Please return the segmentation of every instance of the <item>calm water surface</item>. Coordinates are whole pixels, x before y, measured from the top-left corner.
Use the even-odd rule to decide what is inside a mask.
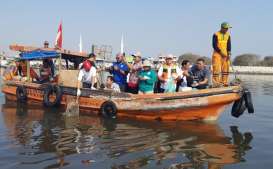
[[[224,168],[227,169],[235,168],[246,169],[260,169],[273,167],[273,137],[272,133],[273,129],[273,76],[258,76],[242,75],[241,77],[252,92],[256,110],[255,114],[250,115],[246,113],[238,119],[234,118],[230,115],[230,107],[223,113],[218,121],[214,123],[188,122],[171,122],[167,123],[159,122],[143,122],[131,120],[118,119],[113,121],[105,120],[98,117],[90,117],[82,116],[77,119],[65,119],[58,113],[62,110],[52,110],[37,106],[27,106],[19,105],[14,102],[6,101],[2,93],[0,93],[0,169],[12,169],[16,168],[29,169],[48,169],[67,168],[71,169],[75,168],[128,169],[140,168],[147,169],[153,168],[166,169],[181,169],[188,168],[205,169],[203,168],[216,169]]]

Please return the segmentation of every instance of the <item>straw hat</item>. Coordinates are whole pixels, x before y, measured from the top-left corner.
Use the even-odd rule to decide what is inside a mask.
[[[145,60],[143,64],[143,67],[151,67],[152,65],[150,61],[149,60]]]
[[[135,57],[140,57],[140,59],[142,55],[141,52],[137,52],[131,55]]]
[[[166,57],[166,59],[173,59],[175,57],[171,54],[168,54]]]

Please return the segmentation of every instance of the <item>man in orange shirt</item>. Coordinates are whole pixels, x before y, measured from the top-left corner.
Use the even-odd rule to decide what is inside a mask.
[[[228,31],[230,27],[230,26],[227,22],[223,22],[221,25],[221,29],[213,35],[213,47],[214,51],[212,57],[212,66],[213,76],[212,80],[214,86],[220,86],[225,85],[223,86],[228,86],[229,66],[230,66],[231,46],[231,40],[230,35]]]

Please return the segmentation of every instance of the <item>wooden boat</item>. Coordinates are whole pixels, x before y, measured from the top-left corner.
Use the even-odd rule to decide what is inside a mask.
[[[135,118],[145,120],[216,120],[228,105],[234,103],[232,113],[234,116],[238,117],[245,111],[246,107],[250,113],[254,113],[253,105],[251,101],[251,97],[250,92],[239,85],[234,85],[234,86],[218,88],[214,88],[184,92],[137,95],[126,93],[117,93],[112,91],[100,90],[82,89],[82,93],[79,99],[79,103],[81,112],[87,114],[101,114],[106,117],[124,117]],[[76,81],[72,79],[76,79],[78,70],[60,70],[59,78],[57,83],[47,84],[39,84],[29,81],[24,82],[14,80],[5,82],[2,88],[3,93],[5,93],[7,99],[12,100],[27,101],[30,105],[34,102],[42,103],[46,106],[66,106],[68,102],[76,98]],[[72,55],[65,52],[65,58],[61,56],[64,50],[60,51],[57,51],[60,55],[59,59],[68,59],[80,57],[86,57],[83,55],[77,55],[74,51]],[[26,51],[30,51],[34,48],[26,47],[18,47],[18,44],[16,50],[20,49],[21,52]],[[16,48],[11,46],[11,50]]]

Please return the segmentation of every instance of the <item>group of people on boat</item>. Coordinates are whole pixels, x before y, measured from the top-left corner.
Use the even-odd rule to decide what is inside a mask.
[[[94,61],[96,56],[94,54],[90,54],[90,59],[85,60],[80,66],[80,70],[78,78],[78,95],[80,95],[80,84],[84,88],[89,88],[94,89],[98,88],[97,81],[97,71],[106,71],[110,73],[106,81],[105,89],[112,90],[119,92],[126,92],[134,94],[168,93],[180,91],[186,91],[194,89],[203,89],[208,88],[210,71],[206,65],[204,59],[199,58],[193,66],[187,59],[183,61],[181,67],[177,62],[172,54],[170,54],[165,57],[165,61],[161,62],[157,70],[151,61],[147,60],[142,61],[142,57],[140,51],[132,55],[134,59],[132,63],[127,62],[125,55],[122,53],[118,53],[116,56],[116,61],[109,67],[102,69],[98,69]]]
[[[203,58],[198,58],[194,64],[187,60],[183,60],[180,66],[172,53],[165,56],[165,60],[160,61],[158,65],[154,65],[150,60],[143,60],[141,53],[139,52],[132,54],[133,62],[127,61],[124,53],[118,53],[116,56],[116,60],[110,67],[100,68],[96,66],[96,55],[92,52],[88,58],[78,65],[79,71],[77,87],[78,89],[77,94],[80,95],[80,87],[85,88],[96,89],[103,88],[109,90],[113,90],[117,92],[126,92],[136,94],[165,93],[184,91],[199,89],[204,89],[209,86],[210,78],[210,74],[212,74],[212,81],[214,86],[228,86],[228,79],[231,50],[231,40],[228,31],[230,27],[228,23],[225,22],[221,24],[221,29],[213,35],[212,44],[214,50],[212,58],[211,68],[206,64]],[[39,83],[52,82],[56,76],[55,67],[52,59],[48,58],[43,60],[39,70],[39,77],[37,73],[30,67],[30,77]],[[27,73],[27,64],[25,60],[16,61],[16,69],[13,71],[21,76],[25,77]],[[110,73],[106,80],[105,85],[98,85],[98,80],[99,72],[103,71],[106,71]],[[49,44],[46,40],[44,43],[44,48],[48,48]]]
[[[109,72],[112,76],[108,76],[107,81],[106,88],[118,91],[127,92],[135,94],[161,93],[165,93],[181,91],[186,91],[196,89],[204,89],[209,86],[210,78],[210,74],[212,74],[212,85],[215,87],[224,86],[228,86],[228,80],[231,51],[231,40],[230,35],[228,32],[230,25],[226,22],[221,23],[221,29],[213,35],[212,44],[214,50],[212,58],[211,68],[207,66],[204,59],[202,58],[197,59],[196,63],[192,65],[189,60],[183,60],[181,66],[177,62],[172,54],[165,56],[165,60],[158,64],[156,70],[155,65],[148,60],[144,60],[142,63],[142,57],[140,52],[133,54],[133,60],[132,64],[127,61],[124,53],[118,53],[116,56],[116,60],[111,67],[104,69]],[[85,78],[81,73],[78,80],[83,82],[84,87],[87,79],[89,83],[88,87],[94,88],[93,85],[95,81],[95,74],[94,58],[91,62],[87,60],[83,62],[81,72],[84,72],[88,78]],[[93,73],[86,73],[89,71]]]

